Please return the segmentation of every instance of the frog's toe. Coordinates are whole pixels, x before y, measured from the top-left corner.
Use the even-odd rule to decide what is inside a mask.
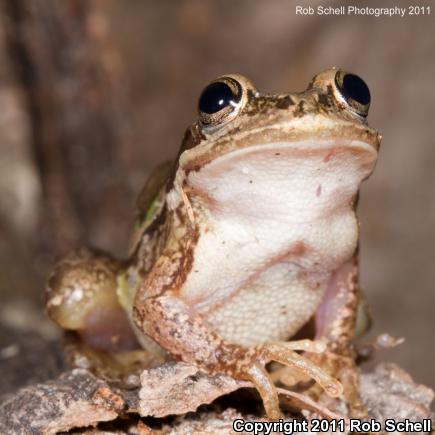
[[[325,391],[330,397],[340,397],[343,393],[343,387],[341,383],[321,368],[321,366],[313,362],[307,358],[295,352],[297,350],[316,353],[322,353],[326,348],[324,343],[320,341],[300,340],[301,341],[287,342],[267,343],[258,347],[259,351],[263,353],[264,357],[268,362],[275,361],[291,368],[304,375],[315,380]]]
[[[329,351],[324,352],[324,353],[316,355],[310,355],[310,359],[318,366],[326,368],[331,375],[340,380],[343,387],[343,398],[348,408],[348,413],[351,417],[358,418],[367,418],[368,412],[361,398],[359,390],[359,378],[358,369],[355,360],[350,356],[342,355]],[[318,396],[321,392],[312,387],[310,394],[313,397]]]
[[[277,391],[273,382],[262,363],[255,363],[246,368],[246,376],[254,385],[261,397],[267,416],[270,420],[278,420],[281,416]]]
[[[321,352],[315,352],[305,355],[305,359],[309,359],[309,362],[324,372],[328,373],[331,379],[340,381],[341,390],[340,399],[348,407],[348,415],[353,418],[366,418],[369,414],[359,392],[359,378],[358,369],[355,360],[351,356],[338,354],[329,350]],[[302,371],[297,372],[294,367],[287,366],[273,371],[272,375],[275,382],[279,382],[285,386],[290,388],[302,380],[306,379]],[[324,392],[328,393],[328,389],[324,388],[319,382],[308,388],[305,393],[314,400],[318,401]],[[294,341],[288,344],[293,345]]]
[[[326,347],[322,341],[301,340],[300,341],[286,342],[268,343],[247,350],[243,358],[239,359],[236,370],[232,374],[240,378],[249,379],[260,393],[268,418],[272,420],[280,418],[279,402],[276,388],[269,373],[265,369],[266,364],[273,361],[280,363],[292,368],[294,371],[313,379],[322,387],[329,396],[334,397],[340,397],[343,393],[343,387],[341,383],[322,369],[321,366],[316,364],[305,357],[296,353],[295,351],[301,351],[317,353],[321,353],[325,351]]]

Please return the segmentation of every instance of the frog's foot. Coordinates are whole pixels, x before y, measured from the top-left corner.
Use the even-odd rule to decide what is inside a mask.
[[[158,353],[154,353],[144,349],[117,352],[111,351],[98,350],[85,343],[77,334],[69,333],[65,336],[64,350],[67,361],[72,367],[85,368],[90,371],[98,377],[110,383],[123,388],[137,388],[140,384],[140,375],[145,368],[151,368],[163,364],[166,360],[165,355]]]
[[[349,416],[355,418],[363,418],[367,417],[368,413],[359,393],[359,376],[357,366],[354,358],[350,355],[343,355],[331,351],[327,351],[320,355],[310,355],[309,357],[312,362],[321,366],[331,375],[339,379],[343,386],[343,397],[348,409]],[[314,388],[311,395],[315,398],[318,397],[321,393],[318,388]]]
[[[354,358],[349,355],[343,355],[327,350],[321,353],[312,353],[306,356],[315,367],[319,367],[335,379],[339,380],[343,389],[342,397],[348,408],[348,415],[354,418],[363,418],[367,417],[367,409],[362,401],[359,393],[358,378],[358,370]],[[288,387],[293,387],[300,379],[295,371],[286,367],[275,374],[275,379],[279,379],[280,382]],[[307,392],[310,397],[318,402],[323,393],[322,389],[317,385],[313,385]]]
[[[274,361],[290,367],[296,371],[315,380],[330,397],[339,397],[343,392],[343,388],[340,382],[335,379],[316,364],[311,361],[307,358],[296,353],[296,351],[301,351],[317,353],[323,352],[326,348],[323,342],[307,340],[299,340],[301,341],[269,343],[245,350],[243,355],[240,354],[240,348],[232,350],[238,360],[228,371],[233,377],[250,380],[259,392],[269,419],[275,420],[280,418],[279,402],[277,392],[274,384],[269,374],[264,367],[267,363]]]

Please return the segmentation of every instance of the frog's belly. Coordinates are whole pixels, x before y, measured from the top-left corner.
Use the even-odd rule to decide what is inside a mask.
[[[304,277],[293,277],[289,280],[288,263],[282,263],[273,266],[263,273],[251,284],[241,289],[219,306],[215,306],[203,312],[206,318],[220,334],[224,338],[232,342],[246,346],[250,346],[269,341],[285,340],[293,335],[312,317],[320,303],[325,288],[330,274],[320,275],[307,281]]]

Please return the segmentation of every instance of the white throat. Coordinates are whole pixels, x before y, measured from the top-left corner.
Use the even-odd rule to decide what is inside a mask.
[[[342,143],[327,141],[306,141],[295,144],[275,143],[242,149],[219,157],[199,170],[188,175],[187,182],[206,207],[205,225],[207,229],[201,235],[196,248],[193,268],[201,273],[193,273],[185,284],[186,294],[199,308],[231,294],[251,279],[276,263],[283,261],[289,262],[295,275],[304,270],[321,274],[332,271],[349,258],[355,251],[358,234],[357,222],[353,209],[353,202],[362,180],[370,174],[374,166],[375,150],[371,157],[369,145],[360,142]]]

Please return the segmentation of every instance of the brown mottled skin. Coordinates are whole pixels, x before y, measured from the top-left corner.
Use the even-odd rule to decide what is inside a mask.
[[[162,166],[146,185],[138,201],[139,219],[129,260],[121,263],[89,251],[73,254],[57,266],[49,281],[47,307],[49,315],[65,329],[75,330],[89,345],[107,352],[126,352],[136,347],[123,331],[129,319],[138,340],[145,349],[194,364],[211,373],[225,373],[235,378],[251,380],[261,395],[268,417],[276,420],[280,415],[277,392],[264,365],[272,360],[288,366],[296,379],[312,378],[332,397],[344,396],[354,416],[363,411],[358,396],[352,346],[359,300],[357,254],[358,228],[354,211],[361,181],[369,176],[375,165],[381,136],[366,123],[368,107],[342,97],[337,78],[343,72],[332,69],[318,74],[303,93],[260,95],[249,80],[239,75],[226,76],[215,80],[230,86],[235,102],[212,114],[199,111],[199,121],[187,130],[175,164]],[[112,336],[95,325],[96,313],[105,304],[128,315],[114,327]],[[287,341],[312,319],[316,322],[316,340]],[[93,274],[98,267],[107,269],[107,273]],[[295,351],[307,351],[310,357],[300,355]],[[102,325],[110,325],[107,319],[101,319]]]

